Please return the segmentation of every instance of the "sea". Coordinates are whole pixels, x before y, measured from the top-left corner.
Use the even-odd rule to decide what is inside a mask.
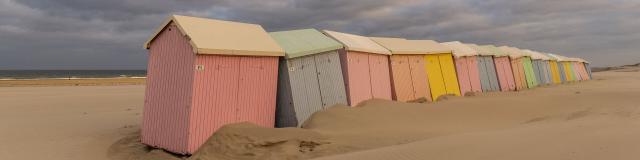
[[[9,80],[32,79],[71,79],[110,78],[142,78],[146,77],[146,70],[0,70],[0,80]]]

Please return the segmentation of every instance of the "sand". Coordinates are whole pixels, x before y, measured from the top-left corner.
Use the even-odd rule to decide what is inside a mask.
[[[477,94],[470,97],[448,97],[437,103],[427,104],[414,104],[377,100],[368,101],[355,108],[339,106],[315,114],[300,128],[269,129],[245,123],[229,125],[219,131],[192,157],[180,157],[160,150],[148,148],[139,143],[139,125],[143,86],[81,87],[20,87],[0,88],[0,102],[9,102],[1,106],[0,159],[197,159],[381,159],[579,159],[583,160],[610,159],[638,159],[640,153],[640,112],[639,100],[640,92],[640,68],[628,67],[624,69],[594,73],[594,81],[547,86],[520,92],[494,93]]]
[[[141,119],[141,111],[143,102],[144,86],[120,86],[42,87],[0,87],[0,159],[5,160],[85,160],[89,159],[94,160],[108,159],[107,150],[116,141],[138,130]]]

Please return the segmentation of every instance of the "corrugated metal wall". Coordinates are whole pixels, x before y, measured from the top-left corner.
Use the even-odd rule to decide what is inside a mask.
[[[142,143],[152,146],[165,149],[177,153],[187,153],[187,137],[189,114],[188,110],[191,106],[191,100],[194,64],[194,55],[191,47],[189,43],[183,36],[174,24],[170,24],[163,32],[158,35],[149,48],[149,58],[147,78],[147,84],[145,92],[145,100],[143,112],[142,133]]]
[[[371,78],[370,77],[371,82],[372,98],[381,99],[392,100],[391,89],[391,81],[389,65],[389,56],[387,55],[373,54],[369,54],[369,70]]]

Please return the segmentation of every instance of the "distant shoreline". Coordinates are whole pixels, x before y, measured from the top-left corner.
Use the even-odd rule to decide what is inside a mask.
[[[96,78],[90,77],[73,77],[69,78],[0,78],[0,81],[23,81],[42,80],[95,80],[114,79],[145,79],[148,77],[94,77]]]
[[[146,85],[146,77],[118,77],[116,78],[61,78],[55,78],[33,79],[0,79],[0,87],[39,87],[62,86],[110,86],[133,85]]]

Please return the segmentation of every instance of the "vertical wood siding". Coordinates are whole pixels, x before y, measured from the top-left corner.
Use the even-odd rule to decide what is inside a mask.
[[[588,73],[589,77],[589,79],[593,80],[591,79],[593,79],[592,74],[591,68],[590,67],[588,63],[584,63],[584,66]]]
[[[549,66],[551,73],[551,78],[553,83],[556,84],[560,84],[562,81],[560,77],[560,73],[557,62],[552,60],[553,61],[549,61]]]
[[[495,63],[492,56],[481,56],[477,58],[480,60],[479,63],[480,73],[483,92],[499,91],[500,90],[499,83],[496,72],[496,68]]]
[[[533,88],[537,86],[536,76],[535,75],[535,71],[533,70],[533,66],[532,61],[530,57],[524,57],[523,60],[523,64],[525,76],[528,88]]]
[[[455,59],[456,68],[457,72],[458,80],[460,87],[460,91],[462,95],[466,95],[466,93],[471,92],[472,92],[471,87],[471,80],[470,80],[468,63],[467,58],[469,57],[460,57]]]
[[[331,51],[329,52],[315,54],[307,56],[284,60],[279,69],[280,74],[278,90],[278,96],[276,122],[276,127],[300,127],[313,113],[327,108],[336,104],[347,104],[347,100],[344,85],[340,61],[337,51]]]
[[[512,59],[511,62],[512,66],[512,70],[514,73],[514,79],[516,83],[516,86],[517,90],[523,90],[527,88],[527,84],[525,76],[524,69],[522,61],[523,58],[519,58],[517,59]]]
[[[455,65],[452,54],[440,54],[439,57],[441,67],[447,91],[447,94],[452,95],[461,96],[460,90],[456,73]]]
[[[194,63],[195,56],[189,43],[183,36],[174,24],[170,24],[156,38],[151,44],[149,51],[149,60],[148,67],[147,84],[145,92],[145,100],[143,112],[142,133],[142,143],[155,147],[162,148],[177,153],[187,153],[187,137],[189,114],[188,110],[191,106],[191,98],[193,77]]]
[[[482,89],[480,79],[480,75],[478,67],[478,58],[477,56],[473,56],[471,57],[467,57],[469,76],[471,83],[471,90],[474,92],[482,92]]]
[[[425,58],[425,69],[427,73],[427,78],[428,76],[431,91],[432,99],[435,101],[438,97],[446,94],[446,89],[445,84],[440,65],[440,61],[439,60],[438,55],[426,55]]]
[[[296,120],[297,118],[296,126],[290,126],[295,127],[299,126],[315,112],[323,109],[321,97],[320,88],[318,81],[317,73],[316,64],[314,56],[305,56],[288,60],[289,81],[291,90],[288,92],[291,92],[293,99],[293,104]]]
[[[341,63],[343,67],[343,74],[345,81],[345,86],[349,104],[351,106],[355,106],[361,102],[366,100],[371,99],[371,85],[369,67],[368,60],[369,56],[365,53],[353,52],[347,52],[342,49],[340,54],[341,58]]]
[[[297,126],[298,121],[296,117],[296,113],[293,105],[293,96],[291,90],[291,85],[289,73],[289,68],[288,61],[281,57],[278,70],[278,92],[276,100],[276,122],[275,126],[279,128],[288,127],[293,127]]]
[[[409,56],[405,55],[391,55],[390,58],[390,67],[392,78],[391,76],[392,82],[392,94],[394,100],[404,102],[416,99],[414,92],[413,81],[411,74],[410,66],[409,61]]]
[[[320,90],[323,108],[326,109],[334,105],[338,104],[342,104],[347,105],[347,97],[345,91],[344,81],[342,73],[342,68],[340,62],[340,58],[337,51],[333,51],[329,52],[315,55],[315,57],[318,73],[318,81],[320,85]]]
[[[517,88],[514,81],[514,77],[509,59],[509,57],[495,57],[494,60],[496,64],[496,67],[498,71],[498,75],[500,82],[500,84],[502,91],[513,91]]]
[[[562,62],[558,62],[558,66],[561,79],[562,82],[565,83],[563,82],[567,82],[569,81],[568,76],[564,67],[564,63]]]
[[[493,59],[493,57],[484,57],[487,59],[485,59],[488,73],[490,81],[491,91],[500,91],[500,84],[496,71],[496,65]]]
[[[389,64],[389,56],[385,55],[375,54],[369,54],[369,68],[371,84],[371,88],[372,98],[381,99],[392,100],[391,89],[391,82]]]
[[[198,55],[196,61],[196,65],[204,65],[204,70],[196,70],[193,87],[193,105],[190,113],[189,146],[189,152],[192,153],[218,129],[224,125],[237,122],[237,115],[239,111],[238,104],[239,69],[240,57],[232,56],[206,55]]]
[[[190,113],[190,121],[188,153],[193,153],[217,130],[221,127],[227,124],[242,122],[250,122],[265,127],[273,127],[275,122],[275,106],[278,65],[278,57],[256,57],[234,56],[204,55],[198,55],[196,61],[196,65],[203,65],[205,69],[196,71],[193,87],[193,106]]]
[[[431,96],[429,84],[425,68],[424,67],[425,65],[424,56],[420,55],[411,55],[408,59],[410,66],[411,73],[415,96],[417,98],[425,98],[429,101],[432,101],[432,96]]]
[[[532,60],[532,65],[534,72],[534,74],[536,78],[536,82],[538,82],[538,84],[543,84],[543,73],[542,75],[543,70],[542,70],[540,62],[542,60]]]
[[[240,64],[240,77],[238,99],[238,122],[250,122],[265,127],[274,127],[275,117],[275,107],[277,76],[278,57],[241,57]]]
[[[440,96],[449,94],[454,95],[460,95],[460,91],[457,78],[455,71],[455,65],[451,54],[440,54],[436,55],[424,55],[425,63],[425,68],[429,82],[431,91],[432,99],[435,100]]]

